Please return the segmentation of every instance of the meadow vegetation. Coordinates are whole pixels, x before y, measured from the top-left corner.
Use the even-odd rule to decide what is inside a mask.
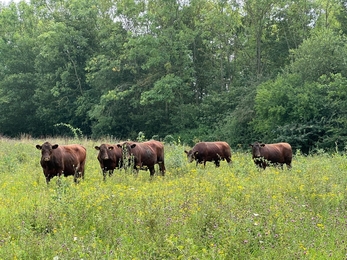
[[[308,156],[295,154],[292,170],[272,168],[258,170],[252,161],[250,152],[234,152],[231,168],[225,161],[216,169],[213,163],[207,163],[206,168],[187,163],[183,144],[165,145],[166,166],[167,170],[165,178],[158,175],[151,179],[148,172],[141,170],[137,176],[124,170],[118,171],[104,182],[94,147],[105,141],[50,139],[52,143],[80,143],[87,147],[86,178],[76,185],[71,177],[61,179],[60,184],[54,179],[47,185],[39,163],[40,153],[34,146],[47,140],[27,139],[16,140],[3,138],[0,143],[0,259],[211,259],[327,259],[345,259],[347,250],[347,213],[346,209],[347,159],[344,154],[324,154]]]

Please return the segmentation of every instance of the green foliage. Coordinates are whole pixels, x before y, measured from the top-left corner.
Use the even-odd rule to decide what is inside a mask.
[[[163,140],[164,143],[169,144],[173,144],[175,141],[174,137],[171,135],[167,135]]]
[[[345,36],[347,33],[347,8],[346,1],[344,0],[340,0],[338,4],[339,8],[339,10],[337,14],[336,13],[336,18],[340,25],[340,29],[343,33]]]
[[[334,149],[336,143],[341,147],[345,146],[345,138],[346,110],[345,105],[346,97],[346,65],[344,61],[347,57],[346,48],[343,38],[330,30],[323,30],[304,42],[293,54],[294,60],[287,71],[273,80],[265,82],[258,87],[255,102],[256,117],[251,121],[255,131],[261,136],[262,140],[269,142],[278,141],[288,141],[296,148],[300,149],[307,153],[311,149],[315,147],[326,149]],[[328,53],[324,57],[318,53]]]
[[[80,130],[86,136],[95,138],[113,135],[120,139],[135,139],[141,130],[148,136],[169,136],[180,137],[183,143],[191,144],[198,140],[225,140],[236,147],[244,147],[254,139],[272,142],[279,140],[292,140],[294,146],[303,150],[309,150],[317,146],[323,149],[334,149],[336,142],[339,148],[344,146],[346,133],[344,85],[346,75],[346,1],[310,1],[302,0],[294,1],[250,0],[246,2],[202,0],[180,1],[154,0],[143,1],[125,0],[92,0],[50,1],[34,0],[29,3],[24,1],[0,6],[0,134],[14,137],[26,132],[33,136],[52,136],[57,134],[55,125],[61,122]]]
[[[31,6],[25,3],[23,3],[17,7],[12,5],[7,8],[2,8],[0,14],[0,22],[1,26],[0,33],[0,89],[1,96],[0,101],[0,108],[1,112],[0,119],[0,133],[11,136],[18,136],[22,133],[27,133],[31,134],[36,132],[37,123],[34,116],[36,108],[32,98],[35,92],[35,72],[33,64],[33,60],[37,54],[34,50],[36,33],[33,27],[37,18],[33,16],[33,10]]]
[[[155,83],[153,88],[150,90],[141,94],[141,99],[140,104],[153,103],[157,101],[158,102],[164,102],[171,103],[180,92],[181,94],[180,87],[183,83],[181,79],[172,74],[169,74]]]
[[[347,55],[345,40],[344,36],[339,35],[330,29],[324,29],[320,30],[316,30],[310,38],[304,41],[302,45],[297,49],[292,51],[294,56],[294,60],[290,67],[291,72],[301,75],[303,81],[316,81],[320,76],[325,75],[340,73],[344,76],[346,76],[346,68],[345,59]]]
[[[146,140],[144,132],[139,132],[137,138],[135,139],[139,142],[147,141]]]
[[[76,139],[83,138],[83,134],[81,130],[79,128],[75,128],[69,124],[63,123],[59,123],[54,125],[55,127],[59,127],[62,126],[67,128],[70,132],[71,135],[72,133],[72,137]],[[61,135],[64,136],[64,135],[65,134]]]

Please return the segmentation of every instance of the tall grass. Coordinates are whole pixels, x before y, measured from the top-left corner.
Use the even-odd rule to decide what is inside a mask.
[[[234,153],[231,168],[223,161],[220,168],[215,168],[213,163],[207,163],[206,168],[187,163],[182,145],[166,145],[165,159],[167,171],[165,177],[157,176],[151,179],[148,172],[142,171],[136,176],[129,172],[118,171],[104,183],[94,147],[99,142],[88,140],[77,141],[87,147],[86,179],[75,185],[71,177],[61,179],[59,186],[55,178],[47,186],[39,162],[41,153],[34,147],[45,140],[18,140],[0,139],[0,259],[218,259],[327,259],[346,259],[347,245],[346,239],[347,219],[346,207],[347,159],[344,155],[294,156],[292,171],[268,167],[265,171],[256,169],[248,153]],[[51,141],[63,144],[72,143],[76,141],[59,139]]]

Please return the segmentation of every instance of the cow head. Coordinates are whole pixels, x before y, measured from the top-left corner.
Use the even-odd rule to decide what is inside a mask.
[[[187,154],[188,162],[190,163],[194,161],[195,159],[196,161],[196,156],[198,153],[198,151],[193,152],[193,150],[185,151],[187,150],[183,151]]]
[[[42,145],[36,145],[36,148],[40,150],[41,150],[42,160],[45,161],[50,161],[53,150],[58,148],[58,144],[53,145],[48,142],[46,142]]]
[[[265,146],[265,144],[260,142],[256,142],[252,144],[249,145],[252,147],[252,152],[253,158],[258,158],[262,157],[261,152],[261,148]]]
[[[114,147],[106,144],[102,144],[99,146],[95,146],[95,149],[99,151],[99,155],[102,160],[108,160],[109,158],[108,154],[108,150],[110,150],[110,151],[114,149]]]

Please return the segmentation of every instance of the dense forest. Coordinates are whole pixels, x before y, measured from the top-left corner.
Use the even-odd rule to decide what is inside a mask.
[[[0,135],[14,137],[26,134],[36,137],[71,134],[71,130],[92,138],[111,136],[118,139],[136,138],[140,133],[148,138],[155,137],[163,140],[168,137],[189,144],[199,141],[225,140],[235,149],[247,149],[248,143],[258,140],[265,142],[287,141],[296,149],[307,152],[317,149],[345,149],[347,139],[347,0],[341,0],[163,0],[33,0],[0,5]]]

